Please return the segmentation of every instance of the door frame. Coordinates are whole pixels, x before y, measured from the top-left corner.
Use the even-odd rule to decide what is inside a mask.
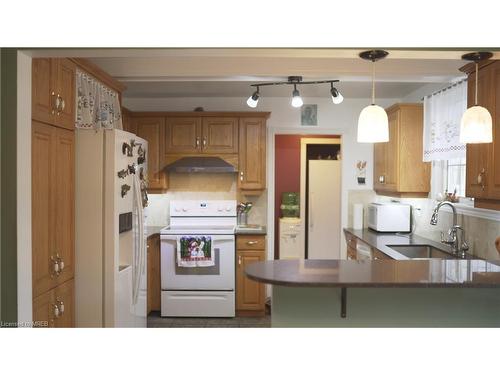
[[[345,129],[327,128],[329,129],[321,128],[315,129],[299,127],[268,127],[267,130],[267,179],[268,183],[267,192],[267,216],[268,220],[267,233],[267,259],[274,259],[274,252],[275,254],[274,243],[275,232],[274,223],[275,211],[274,207],[275,185],[275,135],[334,135],[339,136],[338,140],[342,148],[344,138],[349,131]],[[347,227],[347,205],[343,205],[341,211],[341,223],[342,227]],[[343,188],[344,182],[342,177],[341,182],[341,195],[343,201],[347,201],[347,191]],[[346,256],[346,245],[341,241],[341,258]],[[341,167],[343,171],[345,167],[345,158],[342,159]],[[270,288],[268,288],[268,296]]]
[[[307,183],[308,176],[307,159],[307,145],[312,144],[325,144],[340,145],[341,147],[340,151],[342,156],[342,149],[341,138],[301,138],[300,163],[300,191],[306,193],[308,192]],[[308,204],[306,200],[306,194],[300,194],[300,209],[301,229],[304,234],[304,258],[306,258],[307,252],[308,236],[306,224],[307,224],[308,212]],[[341,156],[340,182],[341,196],[342,194],[342,158]],[[341,219],[342,217],[342,210],[344,205],[341,204],[340,211]],[[343,254],[341,250],[339,254]],[[345,224],[341,221],[343,226]],[[341,242],[339,241],[339,247]]]

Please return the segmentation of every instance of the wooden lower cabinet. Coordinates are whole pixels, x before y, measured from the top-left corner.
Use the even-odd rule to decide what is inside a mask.
[[[160,239],[159,235],[153,235],[148,237],[147,244],[147,291],[147,311],[148,315],[152,311],[161,311],[161,281],[160,258]]]
[[[266,260],[265,243],[265,236],[248,235],[237,236],[237,253],[236,276],[236,316],[260,316],[265,315],[265,285],[251,280],[244,273],[245,267],[252,263]]]
[[[53,289],[52,289],[37,297],[33,301],[33,318],[34,324],[38,327],[46,327],[65,328],[74,327],[75,312],[74,289],[74,279],[71,279]]]

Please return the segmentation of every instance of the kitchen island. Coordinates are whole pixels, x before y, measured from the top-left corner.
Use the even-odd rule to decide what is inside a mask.
[[[475,259],[386,260],[367,260],[279,260],[259,262],[248,265],[245,270],[247,276],[252,280],[272,285],[272,327],[500,327],[500,261],[490,261]]]

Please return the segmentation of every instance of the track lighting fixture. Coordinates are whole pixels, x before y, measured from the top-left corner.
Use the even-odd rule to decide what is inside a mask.
[[[478,105],[478,66],[480,61],[486,60],[492,57],[492,53],[488,52],[477,52],[473,53],[469,53],[462,56],[462,59],[475,62],[475,96],[474,105],[466,110],[461,119],[460,134],[459,139],[461,143],[492,143],[492,116],[486,108]]]
[[[297,91],[296,85],[294,85],[294,89],[292,95],[292,99],[291,103],[293,107],[298,108],[302,107],[303,103],[303,101],[298,90]]]
[[[289,76],[287,81],[279,82],[271,82],[255,84],[250,85],[253,87],[256,87],[256,91],[247,99],[247,105],[252,108],[254,108],[257,106],[260,95],[259,89],[261,86],[282,85],[293,85],[292,98],[291,103],[293,107],[298,108],[302,107],[303,101],[297,88],[298,85],[313,84],[319,84],[330,83],[331,87],[330,92],[331,97],[334,104],[340,104],[344,99],[342,95],[338,89],[333,86],[333,84],[339,82],[339,80],[337,80],[305,81],[307,82],[302,81],[302,76]]]
[[[389,136],[388,117],[386,111],[381,107],[375,104],[375,72],[374,68],[375,62],[386,57],[388,52],[381,50],[373,50],[360,53],[359,55],[362,59],[367,60],[372,62],[372,100],[371,104],[364,108],[359,115],[358,124],[357,141],[361,143],[368,143],[389,142]]]
[[[333,86],[333,83],[331,83],[331,89],[330,91],[333,103],[335,104],[339,104],[342,103],[343,99],[344,99],[342,95],[339,91],[338,89]]]
[[[247,101],[247,105],[252,108],[256,108],[257,106],[260,95],[259,91],[259,87],[257,87],[256,91],[249,97]]]

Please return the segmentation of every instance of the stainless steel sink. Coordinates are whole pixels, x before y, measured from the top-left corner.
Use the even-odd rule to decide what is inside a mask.
[[[434,258],[441,259],[453,259],[457,257],[440,249],[429,245],[388,245],[388,247],[411,259],[430,259]]]

